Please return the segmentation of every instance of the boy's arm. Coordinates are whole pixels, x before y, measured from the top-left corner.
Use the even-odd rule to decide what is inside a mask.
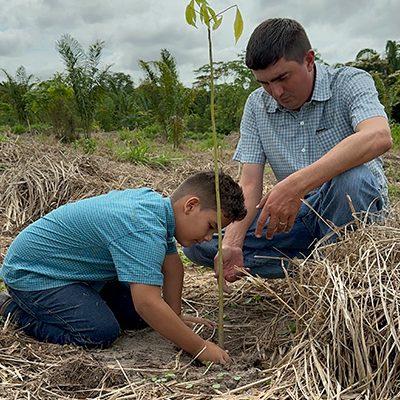
[[[164,300],[161,295],[161,287],[135,283],[131,283],[131,292],[134,305],[137,312],[149,325],[163,336],[173,342],[182,349],[195,356],[201,352],[199,359],[216,362],[224,364],[229,361],[229,357],[227,353],[216,345],[203,339],[189,328],[169,305]]]
[[[177,253],[175,254],[171,254],[166,256],[162,267],[162,272],[164,276],[163,291],[163,298],[166,303],[170,306],[175,313],[179,316],[181,315],[181,302],[183,283],[183,278],[184,274],[183,265],[181,259]]]

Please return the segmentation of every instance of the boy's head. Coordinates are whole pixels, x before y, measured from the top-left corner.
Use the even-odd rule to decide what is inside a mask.
[[[215,184],[215,176],[214,172],[199,172],[185,180],[173,193],[171,197],[174,211],[176,228],[175,231],[175,237],[180,244],[187,247],[193,244],[212,239],[213,234],[217,231],[217,212]],[[234,221],[242,220],[246,216],[247,212],[244,205],[244,198],[241,187],[229,176],[223,173],[219,173],[219,185],[223,227]]]

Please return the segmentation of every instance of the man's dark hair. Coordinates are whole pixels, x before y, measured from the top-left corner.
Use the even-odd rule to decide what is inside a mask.
[[[311,45],[306,33],[301,24],[294,20],[286,18],[273,18],[262,22],[253,32],[249,40],[246,51],[246,66],[252,70],[262,70],[274,64],[283,57],[287,60],[302,63],[307,52],[311,49]]]
[[[196,173],[181,183],[171,196],[172,202],[174,202],[186,195],[191,195],[199,197],[202,209],[211,209],[216,210],[215,173],[210,171]],[[227,174],[219,172],[219,186],[222,214],[232,222],[241,220],[246,216],[247,212],[244,203],[244,197],[241,187]]]

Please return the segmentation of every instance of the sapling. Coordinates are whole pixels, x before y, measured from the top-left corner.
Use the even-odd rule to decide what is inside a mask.
[[[214,88],[214,72],[213,57],[212,34],[214,30],[218,29],[222,22],[223,14],[232,9],[236,9],[236,14],[234,22],[234,33],[236,44],[242,33],[243,29],[243,20],[241,14],[237,5],[233,5],[220,12],[216,13],[209,5],[207,0],[191,0],[186,8],[185,14],[187,23],[192,26],[196,27],[197,15],[200,19],[200,22],[206,26],[207,30],[210,76],[210,105],[213,145],[213,153],[215,178],[217,213],[218,237],[218,268],[219,276],[218,280],[219,296],[218,340],[218,344],[222,349],[224,346],[223,320],[223,272],[222,247],[222,221],[219,186],[218,146],[218,139],[216,130],[215,117]]]

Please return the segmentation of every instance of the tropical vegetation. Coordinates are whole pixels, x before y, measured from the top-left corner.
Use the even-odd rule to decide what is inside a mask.
[[[143,78],[135,83],[129,74],[112,71],[110,66],[104,66],[101,60],[105,43],[98,40],[85,50],[76,39],[66,33],[56,43],[56,47],[64,63],[65,70],[54,74],[50,79],[39,81],[21,65],[14,74],[4,69],[0,70],[0,117],[0,134],[11,132],[18,134],[25,132],[51,134],[61,141],[69,142],[90,143],[91,132],[102,131],[139,130],[143,142],[135,144],[142,147],[133,150],[133,154],[139,155],[146,152],[145,141],[157,139],[177,149],[185,139],[192,138],[206,139],[211,133],[210,105],[209,63],[194,70],[195,78],[190,88],[181,83],[175,58],[168,49],[162,49],[158,60],[139,60],[138,63],[143,72]],[[214,63],[216,127],[219,135],[223,136],[239,129],[240,120],[246,98],[258,85],[244,63],[244,54],[239,54],[235,60]],[[395,145],[399,146],[400,118],[400,42],[388,39],[383,55],[373,49],[361,49],[354,60],[345,64],[366,70],[373,76],[382,102],[391,121]],[[321,55],[317,53],[319,62],[323,62]]]

